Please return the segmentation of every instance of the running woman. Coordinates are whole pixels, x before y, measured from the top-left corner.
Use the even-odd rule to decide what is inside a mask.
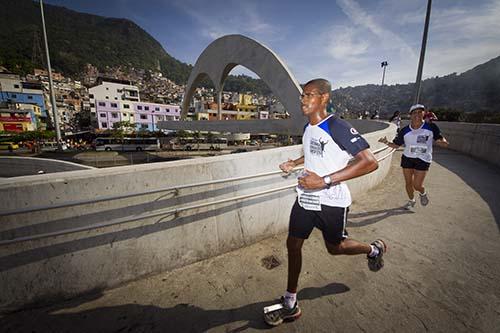
[[[414,195],[414,190],[418,191],[421,205],[426,206],[429,202],[429,198],[423,184],[432,160],[432,150],[434,140],[438,146],[446,148],[448,145],[446,138],[442,136],[438,127],[435,123],[428,123],[424,121],[425,110],[425,106],[421,104],[416,104],[410,107],[410,124],[401,129],[393,142],[389,142],[386,137],[379,139],[379,141],[395,149],[403,145],[405,146],[402,156],[401,163],[405,180],[407,194],[409,199],[404,208],[410,210],[415,206],[416,202]]]
[[[295,160],[290,159],[279,166],[284,172],[289,173],[294,167],[303,164],[305,168],[303,176],[299,178],[297,189],[298,197],[291,211],[287,241],[288,259],[288,278],[287,289],[279,304],[265,308],[264,320],[270,325],[277,326],[283,322],[297,319],[301,314],[297,299],[297,291],[302,262],[301,250],[305,239],[307,239],[315,227],[321,230],[327,251],[333,255],[367,255],[369,268],[373,271],[378,271],[384,264],[382,258],[387,246],[381,239],[368,244],[348,238],[346,227],[347,215],[351,201],[351,196],[345,181],[374,171],[379,166],[364,138],[349,123],[328,114],[326,109],[330,97],[331,85],[327,80],[317,79],[308,82],[305,86],[301,98],[302,113],[308,118],[309,122],[304,131],[303,138],[303,156]],[[352,156],[354,161],[348,164]]]

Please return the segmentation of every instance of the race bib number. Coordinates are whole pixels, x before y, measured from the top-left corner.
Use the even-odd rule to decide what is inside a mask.
[[[410,152],[417,155],[422,155],[427,153],[427,147],[425,146],[413,145],[415,146],[410,146]]]
[[[301,193],[300,195],[299,193],[299,198],[298,202],[301,207],[307,210],[317,211],[321,211],[321,204],[319,195],[310,193]]]

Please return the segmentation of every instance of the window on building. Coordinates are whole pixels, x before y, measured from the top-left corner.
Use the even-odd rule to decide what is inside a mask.
[[[149,106],[145,106],[144,109],[145,111],[149,111]]]
[[[114,97],[115,100],[118,100],[118,97]]]
[[[105,102],[98,102],[98,105],[104,107],[105,106]]]
[[[147,119],[147,115],[142,115],[141,113],[140,118],[141,119],[146,120]]]
[[[106,114],[104,113],[100,113],[99,116],[103,118],[107,117],[106,116]]]
[[[156,117],[158,121],[162,121],[163,120],[163,116],[161,115],[157,115]]]
[[[141,128],[143,129],[147,129],[148,127],[148,125],[146,124],[141,124]]]
[[[129,109],[130,108],[129,104],[125,104],[123,105],[124,109]]]
[[[155,107],[155,111],[160,111],[160,108],[159,107]]]
[[[109,99],[109,96],[104,97],[107,99]]]
[[[106,90],[109,90],[109,87],[106,87]]]
[[[142,110],[142,106],[138,105],[137,108],[138,110]]]
[[[90,107],[93,108],[95,107],[95,104],[94,103],[90,103]]]
[[[27,98],[30,100],[34,99],[32,98],[34,97],[30,95],[29,94]]]
[[[126,113],[122,113],[123,118],[124,117],[127,117],[127,114]]]
[[[17,95],[16,94],[12,94],[11,97],[12,98],[17,98]]]
[[[17,84],[14,84],[14,88],[19,88],[21,87]]]
[[[166,109],[166,112],[169,113],[170,111],[170,109]]]
[[[94,95],[93,94],[89,94],[89,98],[93,99],[94,97]]]
[[[116,108],[118,107],[117,103],[111,103],[111,107]]]
[[[107,128],[108,127],[106,122],[101,122],[101,127],[103,128]]]
[[[111,112],[112,118],[118,118],[118,113],[113,112],[112,114]]]

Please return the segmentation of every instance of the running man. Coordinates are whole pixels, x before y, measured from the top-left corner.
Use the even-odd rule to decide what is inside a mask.
[[[425,106],[421,104],[416,104],[410,107],[410,124],[401,129],[393,142],[389,142],[386,137],[379,139],[379,141],[395,149],[403,145],[405,146],[402,156],[401,163],[406,186],[406,190],[409,200],[404,208],[410,210],[414,207],[416,203],[414,195],[415,190],[419,192],[420,202],[423,207],[429,204],[429,198],[423,185],[425,177],[432,161],[432,148],[434,140],[438,146],[446,148],[448,145],[448,141],[441,134],[437,124],[424,122]]]
[[[288,276],[287,289],[276,310],[265,313],[264,318],[269,325],[276,326],[283,322],[297,319],[301,314],[297,299],[297,291],[302,262],[301,250],[305,239],[307,239],[315,227],[321,230],[327,251],[333,255],[352,255],[365,254],[368,258],[368,265],[371,270],[376,271],[383,267],[383,255],[386,250],[386,244],[381,240],[377,240],[370,244],[364,243],[348,238],[346,229],[347,215],[351,201],[350,191],[344,181],[372,172],[378,167],[378,163],[369,149],[369,145],[365,140],[350,124],[327,113],[326,108],[330,97],[331,85],[326,79],[315,79],[305,84],[301,100],[302,113],[308,117],[309,122],[304,131],[303,138],[303,156],[295,160],[290,159],[279,166],[287,174],[295,167],[304,163],[304,174],[299,178],[297,189],[298,197],[291,211],[287,241],[288,259]],[[355,162],[347,163],[353,156]]]

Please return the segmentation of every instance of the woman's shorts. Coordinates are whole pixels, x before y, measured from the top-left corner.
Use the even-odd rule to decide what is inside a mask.
[[[401,162],[401,167],[407,169],[413,169],[422,171],[426,171],[430,168],[430,163],[424,161],[419,158],[410,158],[404,155],[402,155]]]

